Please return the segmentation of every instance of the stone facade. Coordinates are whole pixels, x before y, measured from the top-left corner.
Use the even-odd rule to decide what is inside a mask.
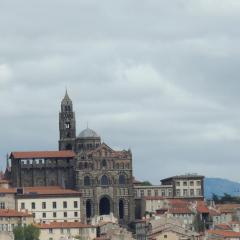
[[[134,195],[133,184],[132,161],[132,154],[130,150],[115,151],[101,141],[101,137],[96,132],[89,128],[85,129],[76,137],[76,127],[75,114],[73,110],[73,104],[66,91],[66,93],[61,103],[61,110],[59,114],[59,151],[21,152],[12,152],[10,156],[11,160],[11,180],[14,187],[25,187],[48,186],[60,185],[63,187],[75,189],[81,193],[81,221],[87,222],[96,215],[107,215],[111,213],[123,224],[127,224],[134,220]]]
[[[76,190],[80,191],[82,195],[81,199],[82,221],[90,220],[90,218],[96,215],[106,215],[111,213],[123,223],[130,223],[134,218],[134,198],[132,170],[132,155],[130,150],[116,151],[112,149],[107,145],[101,141],[101,137],[96,132],[89,128],[87,128],[81,132],[77,137],[76,134],[75,114],[73,110],[73,104],[66,91],[66,93],[61,103],[61,111],[59,114],[59,130],[60,134],[59,145],[59,150],[72,150],[76,152],[75,165]]]
[[[53,186],[60,185],[69,188],[73,188],[75,180],[74,175],[74,169],[75,161],[74,156],[75,156],[74,152],[70,151],[40,151],[36,152],[12,152],[10,156],[11,160],[11,179],[13,187],[22,187],[45,186]]]

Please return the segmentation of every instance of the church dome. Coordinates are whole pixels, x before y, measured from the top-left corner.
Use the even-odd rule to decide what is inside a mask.
[[[78,138],[98,138],[99,136],[95,131],[89,128],[87,128],[83,130],[78,136]]]

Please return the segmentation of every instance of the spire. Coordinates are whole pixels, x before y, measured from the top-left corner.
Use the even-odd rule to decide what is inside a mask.
[[[65,95],[63,99],[62,98],[62,103],[65,102],[63,103],[68,102],[72,102],[68,94],[67,89],[66,87]]]

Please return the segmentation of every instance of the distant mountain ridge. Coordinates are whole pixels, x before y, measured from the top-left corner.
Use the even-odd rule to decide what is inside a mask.
[[[205,198],[211,198],[213,193],[219,196],[223,196],[225,192],[226,193],[229,194],[233,196],[240,196],[240,183],[228,180],[229,179],[215,178],[205,178],[204,184]]]

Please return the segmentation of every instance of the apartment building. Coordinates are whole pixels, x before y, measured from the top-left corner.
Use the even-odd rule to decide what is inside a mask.
[[[14,228],[15,227],[21,225],[21,226],[26,225],[33,223],[33,218],[32,214],[28,213],[27,211],[23,212],[20,212],[13,209],[0,209],[0,232],[12,232]]]
[[[174,198],[178,198],[195,199],[201,199],[201,201],[204,197],[204,176],[199,175],[195,174],[187,174],[183,175],[175,176],[164,179],[161,180],[162,185],[172,185],[173,195]]]
[[[78,239],[86,240],[90,240],[95,239],[97,235],[96,231],[96,227],[91,225],[83,224],[79,222],[51,222],[53,223],[45,224],[39,224],[38,227],[40,228],[41,232],[40,236],[40,240],[52,240],[67,239],[71,240],[72,239],[76,239],[77,236],[81,237]]]
[[[35,222],[40,223],[58,222],[62,222],[66,221],[73,222],[80,221],[80,193],[69,189],[65,189],[57,186],[51,187],[31,187],[21,188],[17,190],[16,199],[17,210],[20,211],[25,210],[25,209],[32,213],[34,218]]]

